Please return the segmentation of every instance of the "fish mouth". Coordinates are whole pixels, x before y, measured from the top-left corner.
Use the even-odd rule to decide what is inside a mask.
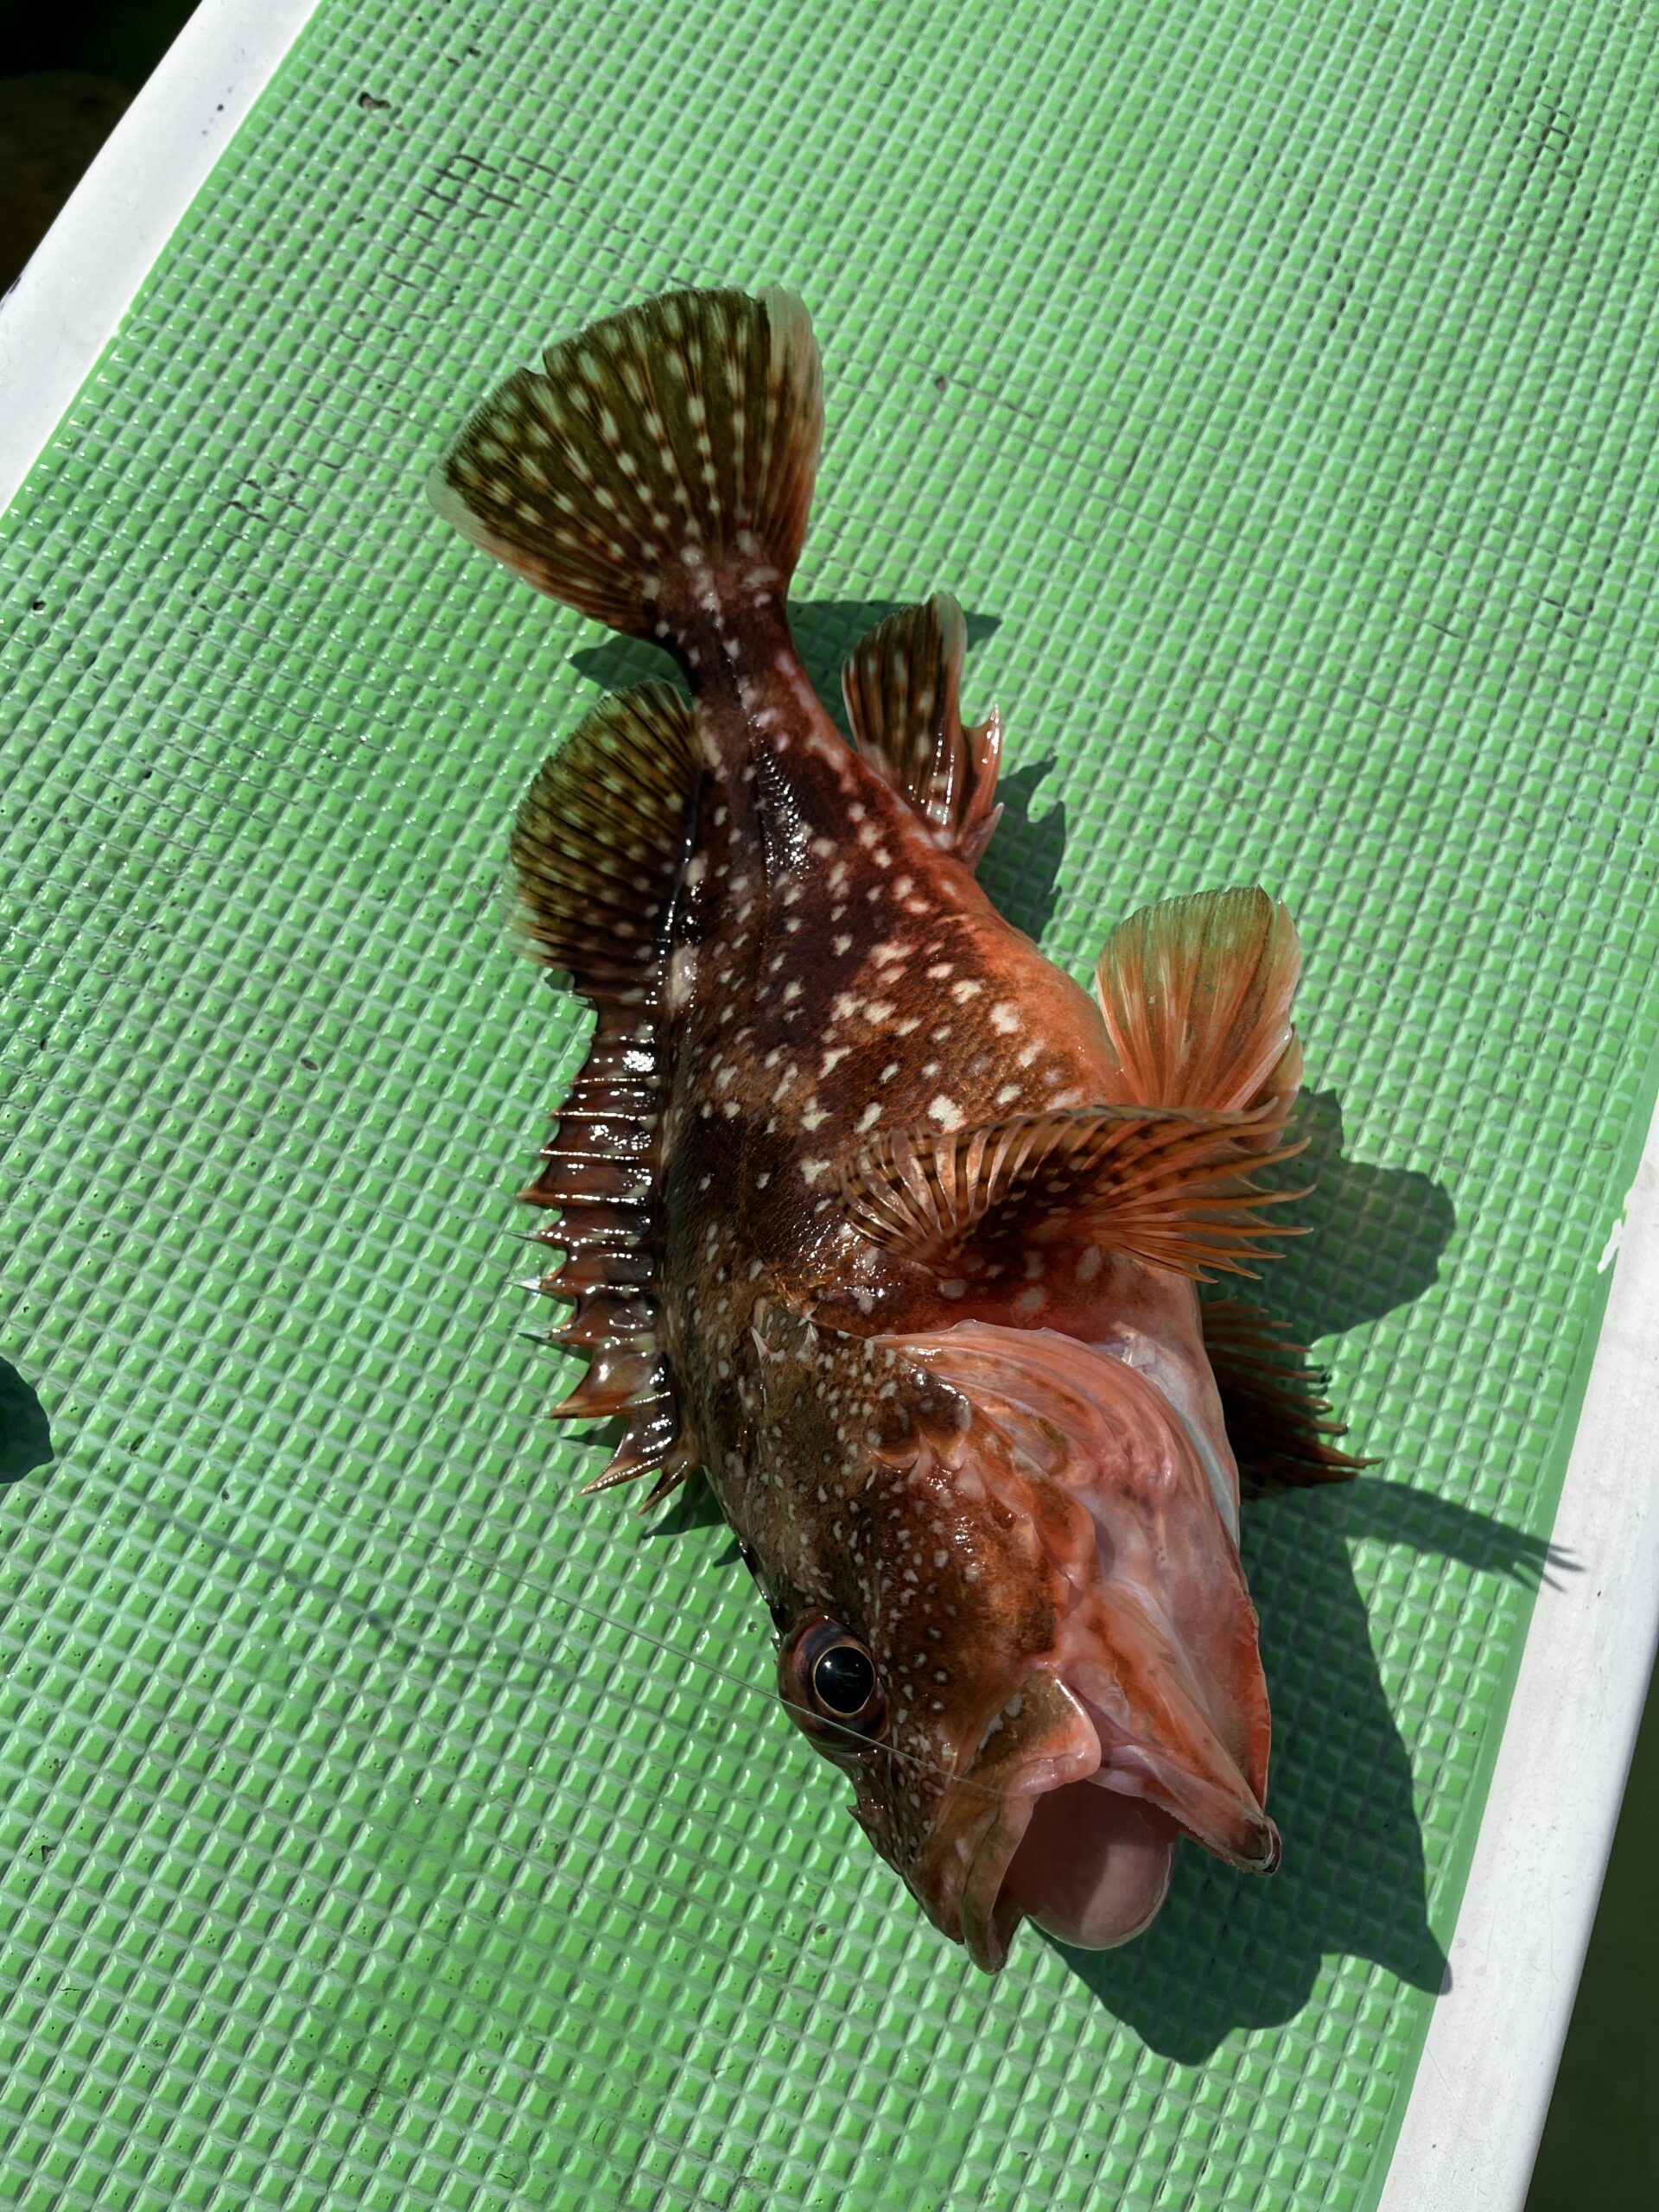
[[[1020,1921],[1028,1919],[1059,1942],[1087,1950],[1115,1948],[1144,1931],[1165,1900],[1181,1834],[1242,1872],[1271,1872],[1280,1860],[1280,1835],[1244,1776],[1199,1712],[1185,1716],[1192,1724],[1179,1751],[1135,1738],[1049,1668],[1034,1672],[993,1722],[943,1808],[916,1885],[938,1923],[963,1942],[976,1967],[1000,1971]]]

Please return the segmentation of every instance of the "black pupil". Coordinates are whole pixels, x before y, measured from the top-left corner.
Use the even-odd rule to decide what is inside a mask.
[[[822,1655],[814,1665],[812,1679],[814,1690],[822,1706],[840,1717],[855,1717],[868,1705],[875,1688],[874,1670],[868,1655],[854,1644],[838,1644]]]

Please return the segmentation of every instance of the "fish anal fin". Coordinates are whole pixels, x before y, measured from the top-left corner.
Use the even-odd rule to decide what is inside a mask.
[[[1113,931],[1096,967],[1096,984],[1116,1068],[1116,1094],[1126,1103],[1261,1114],[1255,1145],[1264,1152],[1276,1144],[1301,1079],[1301,1051],[1290,1020],[1290,1004],[1300,971],[1300,944],[1289,911],[1258,887],[1179,897],[1139,910]]]
[[[994,802],[1001,748],[1001,721],[995,709],[984,724],[963,725],[959,709],[960,682],[967,641],[966,621],[954,598],[939,594],[887,618],[858,644],[842,669],[842,690],[855,743],[926,823],[940,845],[974,868],[987,847],[1001,812]]]
[[[1326,1376],[1306,1364],[1306,1348],[1294,1341],[1287,1326],[1257,1306],[1230,1297],[1205,1298],[1200,1307],[1205,1349],[1219,1393],[1227,1433],[1238,1465],[1241,1492],[1247,1498],[1348,1480],[1373,1462],[1343,1452],[1333,1440],[1345,1432],[1323,1395]]]
[[[1008,1248],[1065,1241],[1091,1243],[1201,1280],[1209,1269],[1245,1273],[1262,1239],[1284,1231],[1257,1211],[1298,1194],[1262,1191],[1247,1173],[1291,1155],[1295,1145],[1262,1154],[1255,1147],[1269,1104],[1247,1115],[1115,1106],[1049,1111],[949,1133],[920,1128],[883,1134],[855,1154],[840,1175],[842,1205],[855,1228],[894,1255],[968,1283],[981,1267],[1003,1268]]]
[[[804,536],[822,429],[822,370],[807,309],[791,293],[772,289],[756,296],[724,289],[671,291],[593,324],[545,352],[542,371],[518,370],[480,406],[429,478],[429,494],[439,514],[537,588],[622,632],[684,648],[710,624],[709,601],[716,593],[726,606],[766,592],[781,600]]]

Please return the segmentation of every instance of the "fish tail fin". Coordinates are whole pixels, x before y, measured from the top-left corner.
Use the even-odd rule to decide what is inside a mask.
[[[805,533],[822,428],[822,368],[807,310],[793,294],[773,288],[753,298],[734,289],[670,292],[594,324],[546,352],[543,371],[517,371],[473,415],[429,478],[429,494],[439,514],[537,588],[621,632],[666,645],[696,664],[695,641],[734,607],[783,599]]]
[[[1300,959],[1298,934],[1287,909],[1257,887],[1171,899],[1140,910],[1114,930],[1096,964],[1096,981],[1124,1103],[1264,1114],[1251,1142],[1263,1151],[1277,1146],[1302,1077],[1302,1052],[1289,1016]]]

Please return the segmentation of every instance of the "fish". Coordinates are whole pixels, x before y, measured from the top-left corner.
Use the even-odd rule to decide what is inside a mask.
[[[823,421],[822,365],[808,311],[789,291],[670,291],[590,324],[504,381],[468,417],[428,480],[438,514],[541,593],[671,657],[685,682],[650,680],[601,702],[535,774],[508,840],[523,938],[535,957],[594,1009],[592,1041],[523,1198],[548,1212],[549,1266],[529,1287],[569,1309],[548,1340],[586,1355],[584,1376],[554,1414],[620,1424],[600,1490],[651,1476],[647,1507],[701,1473],[771,1614],[779,1697],[791,1721],[852,1785],[854,1818],[940,1931],[995,1974],[1022,1922],[1083,1949],[1128,1942],[1159,1912],[1184,1838],[1242,1872],[1271,1872],[1281,1842],[1266,1808],[1270,1711],[1238,1541],[1241,1497],[1351,1473],[1318,1384],[1260,1306],[1223,1292],[1270,1243],[1301,1075],[1291,1006],[1301,954],[1289,912],[1257,886],[1166,899],[1110,930],[1088,992],[994,908],[975,873],[997,825],[1001,720],[963,721],[966,618],[943,591],[878,623],[844,667],[845,736],[812,689],[786,607],[813,498]]]

